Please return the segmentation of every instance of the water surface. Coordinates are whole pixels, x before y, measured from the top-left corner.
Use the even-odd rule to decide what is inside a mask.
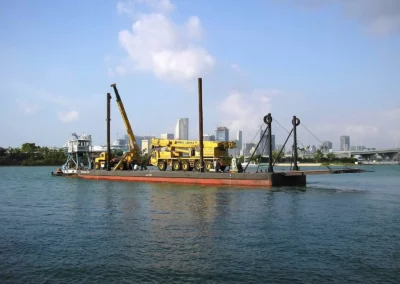
[[[314,176],[309,176],[307,188],[279,188],[265,189],[155,184],[81,180],[50,176],[51,167],[0,167],[0,283],[400,283],[400,166],[376,166],[373,173]]]

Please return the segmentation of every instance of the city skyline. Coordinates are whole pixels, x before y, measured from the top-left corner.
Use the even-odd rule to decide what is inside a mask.
[[[332,141],[336,149],[339,136],[345,135],[367,147],[390,148],[400,144],[400,108],[398,94],[400,83],[397,79],[400,63],[400,30],[395,19],[400,14],[399,5],[392,5],[390,1],[325,1],[319,5],[311,1],[229,1],[230,12],[221,14],[227,2],[219,0],[211,6],[203,5],[203,1],[145,0],[109,1],[98,3],[72,0],[43,2],[23,1],[5,1],[1,4],[2,42],[0,49],[0,79],[4,87],[3,110],[0,114],[1,147],[16,146],[33,141],[39,145],[62,145],[72,132],[90,133],[95,141],[105,141],[106,93],[112,94],[111,119],[112,133],[124,133],[125,129],[110,84],[116,83],[135,134],[153,136],[162,133],[174,133],[175,117],[187,117],[192,123],[188,135],[189,140],[198,137],[198,121],[197,78],[203,78],[203,112],[205,133],[212,134],[216,125],[223,125],[232,131],[243,130],[243,141],[251,142],[264,118],[271,111],[276,144],[283,144],[287,133],[280,125],[290,130],[293,114],[300,118],[299,139],[317,145],[318,141],[303,126],[307,127],[320,141]],[[236,21],[243,16],[243,10],[250,16],[244,21]]]

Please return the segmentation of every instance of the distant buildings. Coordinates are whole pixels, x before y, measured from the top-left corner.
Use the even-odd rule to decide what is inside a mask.
[[[226,127],[217,127],[216,132],[216,141],[229,141],[229,129]]]
[[[138,143],[139,148],[142,152],[147,154],[150,153],[151,141],[152,138],[155,138],[155,136],[142,136],[140,141],[140,147],[138,142],[137,145]]]
[[[342,151],[346,151],[350,150],[350,136],[341,136],[340,139],[340,150]]]
[[[129,148],[130,141],[129,143],[130,140],[128,134],[125,134],[124,137],[125,143],[125,147],[128,148]]]
[[[333,149],[332,146],[333,145],[332,142],[328,141],[323,141],[322,146],[322,152],[324,153],[328,153],[329,151]]]
[[[175,130],[175,139],[180,140],[188,140],[189,132],[189,119],[187,118],[180,118],[177,122]]]
[[[168,139],[166,140],[174,139],[174,134],[170,134],[168,133],[166,134],[161,134],[160,138],[163,139]]]
[[[239,130],[237,131],[236,140],[236,144],[237,148],[239,151],[242,150],[243,147],[242,132],[243,131]]]
[[[244,143],[243,148],[243,155],[248,156],[252,154],[254,152],[256,145],[255,143]]]
[[[262,138],[262,133],[263,135],[264,131],[261,127],[260,132],[260,139],[261,141],[256,152],[258,154],[265,155],[269,155],[269,142],[270,138],[268,134],[265,134]],[[275,135],[271,135],[272,139],[272,151],[276,150],[275,149]]]
[[[203,136],[203,140],[206,141],[215,141],[215,135],[205,134]]]

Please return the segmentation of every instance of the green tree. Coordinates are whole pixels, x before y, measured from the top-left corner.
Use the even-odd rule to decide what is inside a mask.
[[[327,156],[328,162],[331,163],[335,160],[336,157],[334,153],[328,153]]]
[[[261,154],[258,154],[254,155],[251,161],[256,163],[256,164],[260,161],[261,157]]]
[[[24,153],[32,153],[36,151],[37,149],[36,145],[34,144],[36,143],[23,143],[21,147],[21,151]]]
[[[322,158],[323,158],[323,154],[321,150],[319,148],[314,154],[314,158],[317,163],[320,162],[321,162]]]
[[[280,154],[280,150],[274,150],[272,153],[272,157],[274,162],[279,161],[284,157],[284,155],[283,150]]]

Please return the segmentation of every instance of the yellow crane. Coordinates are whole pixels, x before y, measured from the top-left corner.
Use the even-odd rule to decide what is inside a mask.
[[[151,143],[151,154],[150,161],[153,166],[157,166],[160,171],[165,171],[169,165],[174,171],[185,170],[183,171],[199,170],[200,168],[200,141],[194,140],[176,140],[152,138]],[[221,164],[221,169],[223,170],[231,164],[231,158],[228,153],[228,149],[236,148],[236,142],[224,141],[225,142],[217,141],[204,141],[203,146],[204,166],[206,170],[214,169],[214,162],[219,161]]]
[[[135,136],[133,132],[127,115],[122,101],[115,83],[111,85],[115,93],[116,97],[116,101],[122,117],[123,121],[124,122],[129,139],[128,143],[128,147],[129,151],[124,154],[123,156],[114,168],[114,171],[118,169],[127,169],[129,165],[133,163],[137,163],[138,159],[140,155],[140,150],[137,144]]]

